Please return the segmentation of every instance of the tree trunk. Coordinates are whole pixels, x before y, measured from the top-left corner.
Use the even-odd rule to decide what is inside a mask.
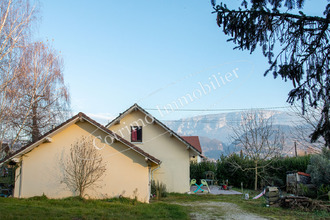
[[[255,185],[254,190],[257,190],[258,178],[258,163],[259,162],[255,161]]]
[[[32,142],[36,141],[36,139],[37,141],[40,135],[38,125],[37,110],[38,106],[37,105],[39,104],[35,103],[34,103],[32,107]]]

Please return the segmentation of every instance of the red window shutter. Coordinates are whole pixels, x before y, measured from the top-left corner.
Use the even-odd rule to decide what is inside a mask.
[[[131,135],[131,141],[137,141],[137,129],[136,128],[132,128]]]

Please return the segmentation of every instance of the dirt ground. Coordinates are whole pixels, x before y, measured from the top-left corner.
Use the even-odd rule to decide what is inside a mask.
[[[174,203],[176,204],[184,206],[188,206],[192,210],[190,215],[191,219],[195,220],[214,219],[229,219],[250,220],[260,220],[267,219],[251,213],[246,212],[241,209],[235,204],[223,202],[188,202],[186,203]]]

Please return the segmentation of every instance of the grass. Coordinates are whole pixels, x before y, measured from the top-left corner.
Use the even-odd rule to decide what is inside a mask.
[[[255,200],[243,200],[241,195],[199,195],[177,194],[172,193],[158,201],[153,201],[149,204],[145,204],[132,200],[124,198],[117,199],[97,200],[87,200],[74,197],[63,199],[49,199],[44,196],[29,198],[31,199],[4,198],[0,198],[0,219],[76,219],[74,220],[83,219],[189,219],[191,213],[199,212],[202,214],[208,211],[195,206],[182,206],[174,203],[187,204],[191,203],[218,202],[222,202],[233,203],[237,205],[242,209],[255,214],[269,218],[276,219],[330,219],[330,213],[320,211],[312,212],[307,212],[271,207],[266,207],[265,202],[262,198]],[[218,209],[217,213],[212,213],[213,216],[223,216],[225,210]]]
[[[189,219],[186,208],[178,205],[164,203],[162,202],[150,204],[145,204],[137,202],[133,200],[126,199],[94,200],[86,200],[75,197],[64,199],[54,200],[56,199],[48,199],[44,196],[27,199],[5,198],[0,198],[0,219],[77,219],[147,219],[145,218],[154,219]]]

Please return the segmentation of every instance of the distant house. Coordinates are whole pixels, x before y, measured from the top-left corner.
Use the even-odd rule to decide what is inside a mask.
[[[169,192],[175,192],[184,193],[189,191],[190,187],[189,183],[190,179],[190,158],[201,155],[201,149],[194,146],[178,135],[138,105],[134,104],[107,125],[106,127],[122,137],[127,141],[137,146],[147,153],[152,155],[163,162],[151,170],[152,179],[161,182],[165,184]]]
[[[193,155],[190,159],[190,161],[193,161],[198,163],[202,162],[205,158],[206,157],[202,155],[202,149],[199,138],[198,136],[181,136],[184,140],[196,148],[200,153],[199,155]]]
[[[78,114],[44,135],[38,140],[24,147],[0,161],[0,165],[6,162],[10,162],[14,161],[20,166],[16,171],[16,180],[14,190],[14,197],[22,198],[45,195],[51,198],[61,198],[75,195],[62,181],[64,172],[62,164],[63,158],[68,155],[71,145],[77,140],[83,136],[93,138],[95,144],[99,147],[101,156],[106,163],[106,173],[97,184],[97,187],[87,189],[86,193],[89,198],[106,198],[120,196],[135,198],[142,202],[149,202],[150,194],[150,187],[151,171],[155,169],[161,164],[160,160],[144,151],[140,148],[101,125],[82,113]]]

